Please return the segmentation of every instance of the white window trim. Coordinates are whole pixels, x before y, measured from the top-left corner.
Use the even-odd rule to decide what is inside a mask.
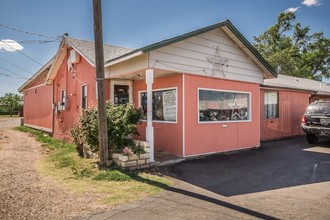
[[[132,81],[130,80],[110,80],[110,100],[111,100],[113,104],[114,102],[114,85],[128,85],[129,87],[129,103],[133,103],[133,96]]]
[[[171,90],[175,89],[176,91],[176,103],[177,101],[176,108],[176,120],[174,121],[167,121],[155,120],[151,120],[156,123],[174,124],[178,124],[178,91],[177,87],[167,87],[169,88],[165,88],[153,89],[152,92],[155,92],[165,90]],[[141,107],[141,93],[145,93],[148,91],[144,90],[142,90],[138,92],[138,106]],[[142,120],[142,122],[147,122],[147,120]]]
[[[88,108],[88,84],[85,84],[81,85],[81,101],[80,99],[81,105],[81,109],[83,110],[87,110]],[[83,108],[82,104],[83,106],[83,100],[82,102],[83,98],[83,88],[85,85],[87,89],[86,102],[86,108]]]
[[[280,118],[279,105],[279,95],[280,95],[279,91],[273,90],[267,90],[269,91],[264,91],[264,96],[263,94],[264,98],[263,96],[264,100],[264,110],[265,112],[265,105],[266,105],[265,101],[266,93],[276,93],[277,95],[277,117],[265,117],[265,115],[263,111],[263,117],[267,120],[271,120]]]
[[[242,91],[230,90],[221,90],[217,89],[205,88],[198,87],[197,90],[197,112],[198,124],[217,124],[238,123],[247,123],[252,122],[252,107],[251,109],[252,97],[251,92]],[[201,90],[213,91],[222,92],[241,93],[250,95],[249,96],[249,102],[248,104],[249,116],[248,120],[239,120],[233,121],[235,120],[221,121],[200,121],[199,108],[199,101],[200,103],[199,96],[199,91]]]

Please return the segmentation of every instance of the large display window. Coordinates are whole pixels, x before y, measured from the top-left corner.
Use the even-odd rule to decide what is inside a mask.
[[[207,89],[198,89],[199,122],[210,122],[233,121],[247,121],[251,120],[250,97],[250,93],[246,92],[234,91],[230,91]]]

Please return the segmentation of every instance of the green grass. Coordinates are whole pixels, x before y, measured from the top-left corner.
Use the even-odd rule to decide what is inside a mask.
[[[10,115],[0,115],[0,118],[11,118]],[[13,115],[12,118],[21,118],[17,115]]]
[[[74,193],[81,194],[95,193],[97,201],[100,203],[110,205],[116,205],[144,198],[147,196],[152,195],[171,185],[172,181],[168,178],[141,172],[126,171],[113,168],[109,170],[99,170],[97,166],[98,160],[79,157],[75,149],[75,145],[56,139],[47,135],[40,131],[22,126],[14,129],[31,134],[40,142],[41,142],[47,153],[44,157],[37,162],[37,169],[42,176],[53,179],[61,186]]]

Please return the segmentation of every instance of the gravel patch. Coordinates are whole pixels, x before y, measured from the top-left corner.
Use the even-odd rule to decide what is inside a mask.
[[[58,187],[53,181],[40,177],[35,168],[35,163],[42,155],[43,149],[40,143],[35,140],[27,134],[6,128],[2,129],[0,126],[0,215],[0,219],[70,219],[87,216],[104,211],[107,207],[96,204],[92,195],[80,195],[78,196]]]

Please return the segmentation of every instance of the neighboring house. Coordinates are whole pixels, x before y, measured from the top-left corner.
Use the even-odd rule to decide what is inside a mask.
[[[285,91],[290,91],[287,96],[301,94],[304,101],[296,105],[306,105],[312,93],[292,88],[288,90],[281,89],[277,86],[259,86],[264,84],[264,79],[269,82],[277,76],[276,72],[230,22],[228,20],[135,50],[120,47],[105,45],[104,50],[105,59],[106,99],[118,104],[133,103],[143,110],[145,122],[138,126],[140,134],[139,139],[148,141],[154,144],[155,149],[165,151],[185,157],[249,148],[258,147],[264,134],[263,128],[272,129],[270,125],[264,126],[264,93],[268,91],[280,91],[277,97],[282,97]],[[39,114],[32,114],[29,110],[25,111],[26,125],[43,128],[49,128],[55,137],[63,139],[70,139],[69,130],[78,119],[80,114],[84,109],[97,106],[94,43],[64,36],[55,58],[32,78],[20,87],[19,91],[24,93],[25,101],[24,105],[25,109],[41,108],[46,109],[51,118],[51,127],[40,124]],[[39,101],[43,95],[37,92],[34,99],[29,97],[32,86],[37,85],[41,88],[50,88],[51,94],[48,101]],[[147,117],[148,94],[153,98],[152,113]],[[280,117],[291,113],[284,103],[279,112]],[[288,97],[289,102],[297,99]]]
[[[261,110],[261,140],[270,140],[293,136],[304,135],[300,125],[301,123],[301,118],[309,104],[314,101],[320,99],[330,99],[330,87],[328,84],[313,80],[302,78],[283,75],[279,74],[277,78],[271,79],[266,79],[261,87],[261,97],[260,104]]]

